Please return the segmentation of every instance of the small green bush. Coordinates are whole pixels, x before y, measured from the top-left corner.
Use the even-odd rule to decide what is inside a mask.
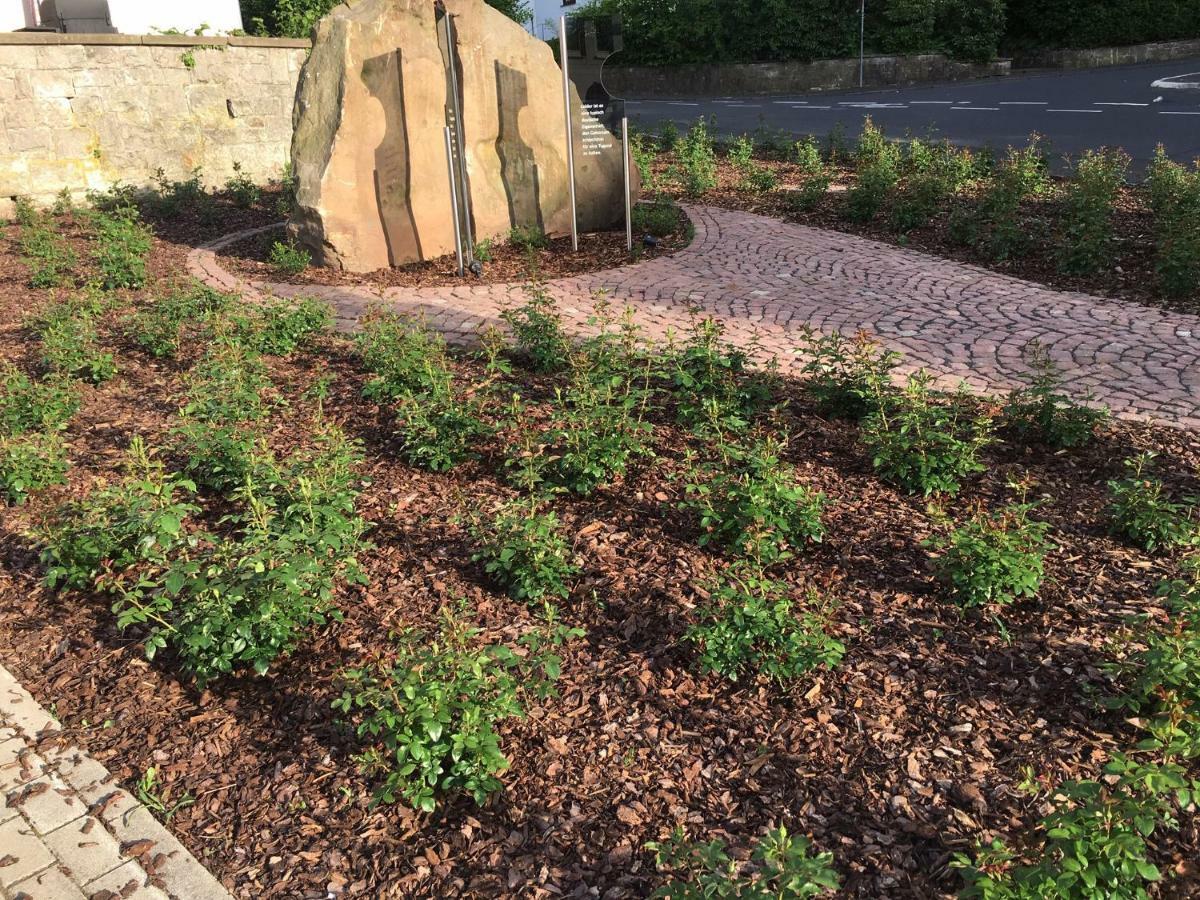
[[[1063,241],[1059,251],[1059,266],[1064,273],[1086,275],[1099,271],[1110,260],[1112,237],[1112,218],[1119,191],[1125,182],[1131,159],[1124,151],[1102,150],[1098,152],[1087,151],[1078,161],[1074,175],[1067,188]]]
[[[51,312],[41,332],[43,362],[52,374],[97,384],[110,380],[118,371],[114,355],[100,348],[96,323],[91,316],[77,312],[74,306],[66,304]]]
[[[173,285],[165,295],[134,313],[127,321],[128,332],[136,343],[156,358],[174,358],[178,352],[182,328],[188,324],[204,322],[211,316],[222,311],[235,301],[236,296],[218,292],[197,282],[190,282],[183,286]]]
[[[398,399],[396,407],[405,458],[412,464],[436,472],[449,471],[473,456],[474,445],[492,430],[481,418],[478,403],[455,395],[452,386],[447,382],[434,386],[428,393],[403,395]]]
[[[890,374],[901,360],[900,354],[885,350],[863,331],[848,339],[837,332],[822,336],[807,326],[802,333],[802,343],[797,352],[807,360],[801,372],[808,377],[804,387],[816,403],[820,415],[859,421],[875,406],[878,393],[890,384]]]
[[[65,483],[68,468],[67,449],[60,431],[43,432],[32,432],[21,435],[0,437],[0,489],[10,503],[22,504],[31,492],[53,485]]]
[[[707,122],[702,116],[675,145],[675,154],[679,165],[675,172],[675,179],[681,183],[684,191],[689,197],[699,197],[717,186],[717,168],[714,144]]]
[[[666,365],[676,401],[679,422],[695,428],[716,427],[720,429],[739,430],[748,426],[758,412],[770,402],[770,391],[765,380],[751,370],[749,353],[723,341],[725,327],[714,318],[693,319],[687,342],[669,355]]]
[[[312,261],[311,254],[306,250],[297,246],[291,241],[286,243],[277,241],[272,246],[268,260],[278,273],[286,275],[297,275],[305,271],[310,265]]]
[[[1009,147],[1007,156],[997,168],[974,213],[969,215],[973,222],[959,224],[956,229],[960,237],[984,251],[995,261],[1003,261],[1013,257],[1024,250],[1030,242],[1030,235],[1020,216],[1022,203],[1029,197],[1044,193],[1048,186],[1047,161],[1041,145],[1041,137],[1034,134],[1025,148]]]
[[[430,635],[408,630],[398,637],[394,659],[342,671],[343,694],[332,703],[371,746],[356,758],[366,774],[383,776],[374,800],[389,804],[401,798],[413,808],[433,813],[440,795],[450,791],[468,793],[479,805],[503,786],[497,776],[509,767],[496,729],[501,722],[524,715],[524,697],[550,697],[562,666],[555,649],[583,632],[557,626],[527,633],[519,640],[525,651],[522,656],[506,645],[478,645],[479,632],[445,611],[438,633]]]
[[[568,364],[571,345],[563,329],[562,322],[556,303],[543,284],[535,280],[525,286],[526,302],[519,307],[502,311],[501,318],[512,330],[517,356],[535,372],[548,373],[562,370]]]
[[[207,215],[213,199],[205,191],[202,181],[202,170],[198,167],[192,169],[186,179],[174,180],[168,177],[164,169],[160,167],[155,171],[155,186],[151,200],[152,207],[160,216],[169,218],[190,212]]]
[[[1152,208],[1155,216],[1156,266],[1164,292],[1173,297],[1189,297],[1200,291],[1200,169],[1189,170],[1168,158],[1161,144],[1147,174]]]
[[[699,610],[697,623],[687,629],[686,640],[698,649],[700,668],[735,681],[747,674],[761,674],[781,683],[789,682],[822,666],[832,667],[840,663],[845,647],[828,633],[830,608],[811,591],[802,610],[794,608],[787,585],[769,578],[760,571],[745,567],[723,576],[710,590],[708,600]]]
[[[862,435],[876,470],[882,478],[911,493],[955,495],[960,489],[962,478],[984,469],[978,454],[991,440],[991,419],[985,415],[967,413],[967,398],[960,396],[949,401],[936,400],[931,391],[932,376],[923,371],[910,376],[902,392],[879,391],[875,406],[863,423]]]
[[[360,330],[355,340],[357,352],[365,368],[376,375],[363,388],[364,397],[378,401],[391,401],[410,394],[426,393],[449,382],[450,374],[444,338],[417,320],[392,314],[372,313],[362,320]]]
[[[233,176],[225,183],[225,190],[238,208],[249,209],[258,204],[261,199],[262,191],[244,172],[240,162],[234,161],[233,166]]]
[[[57,509],[52,521],[38,532],[44,546],[41,555],[48,586],[90,590],[105,569],[121,572],[137,564],[163,564],[173,550],[186,540],[184,521],[200,509],[187,499],[196,489],[191,482],[166,472],[161,462],[153,458],[140,437],[135,437],[128,450],[124,478]]]
[[[788,550],[808,542],[820,542],[825,532],[822,517],[826,502],[825,496],[797,482],[794,471],[780,460],[782,447],[775,439],[769,438],[743,446],[721,443],[719,458],[693,470],[686,487],[688,497],[683,506],[698,515],[701,532],[700,546],[715,542],[749,558],[768,563],[788,557]]]
[[[678,208],[668,200],[657,200],[650,203],[639,203],[633,207],[632,225],[635,233],[649,234],[659,238],[670,236],[679,230],[680,214]]]
[[[1112,530],[1148,552],[1170,549],[1193,543],[1196,539],[1195,506],[1193,501],[1175,502],[1170,499],[1161,480],[1150,474],[1156,454],[1144,453],[1124,461],[1130,475],[1124,479],[1108,481]]]
[[[75,283],[74,269],[78,261],[75,253],[61,236],[44,223],[25,227],[21,239],[21,246],[24,259],[30,270],[30,285],[36,288],[48,288],[68,286]]]
[[[38,218],[38,213],[31,200],[27,196],[19,195],[13,198],[14,209],[13,218],[13,222],[23,227],[31,227],[37,224]]]
[[[100,273],[101,282],[106,290],[122,288],[136,289],[143,286],[147,278],[146,261],[152,247],[152,231],[139,221],[136,210],[130,207],[122,207],[111,213],[95,212],[92,216],[92,226],[95,245],[93,256]]]
[[[824,162],[819,145],[814,138],[810,137],[795,143],[794,148],[794,158],[800,171],[801,181],[799,188],[786,192],[785,199],[792,212],[801,213],[812,209],[825,197],[832,181],[832,171]]]
[[[0,363],[0,435],[12,437],[35,431],[58,431],[64,428],[80,407],[80,392],[77,386],[67,378],[55,377],[36,382],[10,363]]]
[[[333,312],[328,303],[310,298],[301,298],[293,300],[274,299],[257,304],[246,304],[230,315],[234,339],[253,352],[273,356],[286,356],[312,343],[313,339],[327,332],[333,325]]]
[[[1178,829],[1177,810],[1191,806],[1200,788],[1181,767],[1171,764],[1143,764],[1124,756],[1116,756],[1105,766],[1103,779],[1067,781],[1050,791],[1046,799],[1052,810],[1040,821],[1041,840],[1025,852],[1035,863],[1021,863],[1021,857],[998,840],[974,857],[957,853],[950,865],[961,871],[968,886],[959,896],[984,900],[1036,900],[1055,897],[1064,900],[1145,900],[1149,895],[1145,888],[1164,879],[1159,869],[1151,861],[1151,841],[1156,833]]]
[[[669,151],[674,150],[678,143],[680,136],[678,127],[674,121],[668,120],[660,124],[659,135],[659,140],[661,145],[664,150]]]
[[[779,179],[771,169],[755,161],[754,156],[754,141],[747,135],[743,135],[734,141],[728,153],[728,158],[740,176],[739,189],[751,193],[764,193],[776,189]]]
[[[544,250],[550,248],[550,239],[542,228],[537,223],[524,226],[513,226],[510,230],[507,243],[520,249],[527,254],[532,254],[540,250]]]
[[[670,880],[651,895],[655,900],[703,900],[709,898],[775,898],[779,900],[803,900],[835,893],[841,880],[832,866],[833,858],[831,853],[812,854],[810,842],[805,837],[792,835],[783,826],[767,832],[755,848],[747,865],[732,858],[721,840],[704,843],[689,842],[678,828],[666,842],[649,842],[646,847],[655,852],[657,866],[670,872]]]
[[[1002,411],[1001,425],[1022,442],[1041,444],[1056,449],[1064,449],[1082,446],[1094,439],[1096,431],[1109,419],[1108,410],[1101,408],[1093,408],[1077,403],[1061,392],[1062,382],[1061,373],[1042,348],[1035,344],[1030,349],[1029,360],[1033,373],[1030,386],[1011,392]]]
[[[514,599],[534,603],[555,597],[565,600],[569,595],[569,582],[579,571],[573,560],[569,544],[563,536],[555,512],[539,513],[535,504],[528,501],[511,501],[501,505],[489,519],[472,521],[469,529],[478,549],[472,555],[472,562],[483,562],[487,573]]]
[[[1034,597],[1039,589],[1044,575],[1044,559],[1051,546],[1047,538],[1048,524],[1029,519],[1035,504],[1016,504],[990,514],[981,514],[945,535],[937,535],[924,543],[939,552],[933,564],[937,577],[948,586],[956,602],[967,608],[994,604],[1005,605],[1023,597]]]

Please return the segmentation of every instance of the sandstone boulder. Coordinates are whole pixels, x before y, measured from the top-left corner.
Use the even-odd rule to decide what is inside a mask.
[[[443,0],[457,35],[449,48],[434,0],[345,0],[317,25],[312,52],[301,74],[294,115],[292,158],[297,180],[297,210],[289,227],[293,238],[311,251],[317,263],[363,272],[454,253],[454,229],[443,129],[454,116],[447,66],[453,64],[460,88],[467,191],[475,240],[505,237],[513,226],[538,225],[551,235],[563,235],[570,230],[562,77],[549,46],[480,0]],[[603,228],[621,223],[624,213],[620,144],[602,155],[583,154],[579,127],[574,128],[580,230]],[[575,121],[584,115],[574,94]]]

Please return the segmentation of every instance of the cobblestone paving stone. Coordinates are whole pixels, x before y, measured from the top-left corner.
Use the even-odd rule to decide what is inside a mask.
[[[1200,428],[1200,318],[1082,294],[1058,291],[976,267],[840,233],[825,231],[748,213],[690,205],[697,236],[689,247],[672,256],[611,270],[553,281],[545,285],[571,328],[584,332],[598,290],[617,306],[630,305],[649,338],[686,330],[693,310],[722,320],[729,338],[765,357],[775,355],[786,372],[801,364],[794,354],[800,329],[807,324],[824,333],[866,331],[906,357],[901,374],[924,366],[948,386],[964,381],[977,392],[1004,392],[1024,383],[1029,345],[1037,340],[1063,372],[1066,390],[1082,400],[1090,396],[1122,418],[1152,419],[1189,428]],[[470,284],[446,288],[315,287],[244,281],[222,268],[215,251],[248,235],[242,232],[191,252],[188,267],[194,276],[224,290],[240,290],[249,295],[314,296],[332,303],[341,327],[348,329],[373,305],[423,317],[453,342],[470,343],[482,327],[499,324],[501,310],[523,302],[523,286]]]
[[[57,738],[61,726],[25,691],[7,670],[0,666],[0,898],[12,900],[230,900],[230,895],[131,794],[122,789],[104,766]]]

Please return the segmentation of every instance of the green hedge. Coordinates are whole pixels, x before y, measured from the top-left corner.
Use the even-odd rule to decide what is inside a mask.
[[[1016,50],[1117,46],[1157,41],[1200,37],[1200,0],[1045,0],[1008,0],[1008,32],[1004,47]]]
[[[317,21],[342,0],[239,0],[244,27],[251,34],[283,37],[308,38]],[[485,0],[488,4],[521,23],[528,21],[531,15],[529,7],[525,0]]]

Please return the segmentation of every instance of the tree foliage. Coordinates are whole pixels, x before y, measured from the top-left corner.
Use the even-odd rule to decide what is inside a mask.
[[[342,0],[240,0],[243,22],[247,31],[258,35],[299,38],[308,38],[318,21]],[[488,4],[518,22],[525,23],[530,19],[531,13],[525,0],[485,0]]]

